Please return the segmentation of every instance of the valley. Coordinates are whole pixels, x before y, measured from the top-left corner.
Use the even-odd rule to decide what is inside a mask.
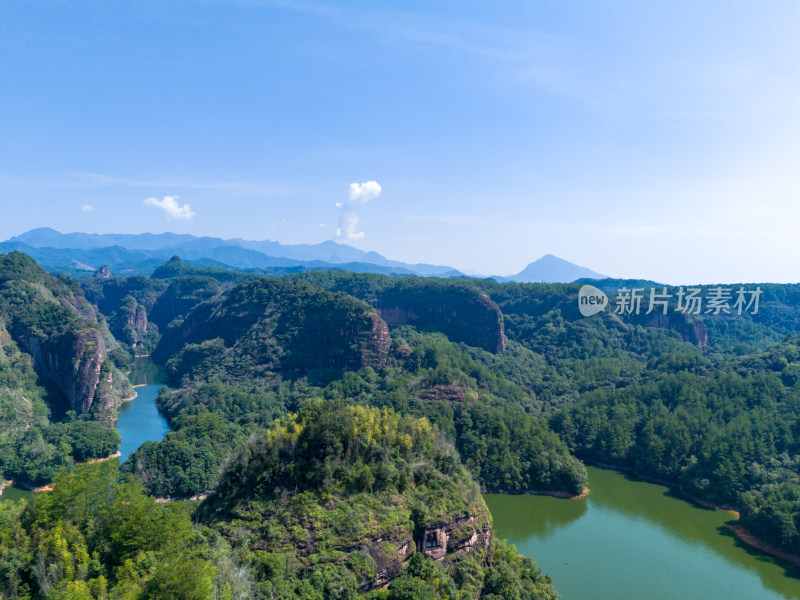
[[[65,315],[51,325],[40,309],[28,310],[9,292],[3,305],[7,335],[1,470],[2,478],[53,484],[26,511],[44,510],[36,524],[16,508],[6,508],[5,518],[31,558],[43,556],[33,541],[68,528],[70,544],[98,553],[98,576],[76,572],[54,584],[66,589],[131,588],[148,597],[150,585],[204,586],[197,597],[232,593],[293,598],[413,597],[550,598],[586,594],[572,574],[553,563],[547,544],[574,544],[556,528],[541,541],[521,535],[528,511],[547,520],[574,511],[579,535],[593,535],[594,517],[583,524],[581,512],[594,515],[606,498],[623,495],[628,484],[582,463],[603,463],[668,482],[702,501],[736,506],[747,529],[788,553],[797,553],[799,507],[796,433],[800,428],[797,380],[799,303],[795,286],[767,285],[761,312],[739,318],[677,315],[672,321],[651,321],[606,312],[586,320],[577,311],[577,285],[501,283],[475,279],[442,279],[321,271],[269,277],[219,269],[203,270],[173,258],[148,276],[116,277],[104,269],[82,283],[50,276],[22,254],[4,255],[3,281],[10,291],[41,283],[71,292],[58,306],[79,306],[81,318]],[[105,349],[100,358],[119,400],[91,400],[54,367],[62,358],[37,358],[25,341],[34,330],[47,348],[88,318]],[[711,586],[725,560],[733,581],[760,567],[715,518],[697,520],[696,533],[715,549],[692,583]],[[618,547],[623,553],[645,542],[655,554],[671,552],[674,535],[692,547],[695,534],[679,529],[670,536],[637,528],[635,515],[661,502],[653,495],[616,514],[618,531],[631,531]],[[87,512],[73,503],[110,485],[109,502],[134,502],[143,512],[122,530],[102,502]],[[166,553],[198,570],[191,580],[174,581],[145,567],[147,559]],[[169,519],[193,541],[175,554],[168,539],[143,542],[147,523]],[[763,597],[791,597],[798,580],[794,570],[762,566],[769,582]],[[44,581],[19,560],[1,585],[23,586],[34,595]],[[667,510],[679,524],[701,509],[672,498]],[[42,451],[17,457],[32,429],[23,423],[37,423]],[[128,560],[144,561],[129,581],[116,570]],[[546,573],[503,542],[504,537],[546,568]],[[121,449],[122,459],[81,465]],[[598,555],[566,560],[602,560],[604,542],[594,541]],[[643,582],[660,580],[643,565],[638,570]],[[605,280],[598,285],[609,291],[628,283]],[[54,345],[68,360],[75,346]],[[89,524],[106,520],[111,530],[93,530]],[[525,501],[547,510],[509,507]],[[116,550],[113,539],[133,535]],[[491,515],[480,491],[503,492],[487,496]],[[530,495],[544,492],[579,500]]]

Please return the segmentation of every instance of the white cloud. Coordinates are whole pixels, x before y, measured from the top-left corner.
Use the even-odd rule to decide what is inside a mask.
[[[360,184],[356,183],[350,183],[350,202],[355,205],[361,206],[365,204],[370,200],[378,197],[382,190],[381,186],[375,181],[368,181]]]
[[[84,212],[91,212],[95,211],[95,207],[91,206],[93,205],[86,204],[82,206],[81,209]]]
[[[162,201],[152,197],[145,199],[143,203],[147,206],[152,206],[163,210],[169,220],[190,220],[197,214],[191,210],[190,204],[179,205],[177,201],[180,196],[165,196]]]
[[[365,237],[365,233],[356,231],[358,224],[358,217],[356,213],[352,211],[345,211],[340,214],[339,227],[337,230],[337,236],[352,240],[360,240]]]
[[[347,202],[336,202],[335,205],[339,212],[339,226],[336,233],[338,237],[343,237],[349,240],[362,240],[365,236],[365,232],[357,232],[358,224],[358,216],[355,210],[362,207],[369,201],[376,198],[381,194],[382,188],[376,181],[369,181],[360,183],[350,183],[349,198]]]

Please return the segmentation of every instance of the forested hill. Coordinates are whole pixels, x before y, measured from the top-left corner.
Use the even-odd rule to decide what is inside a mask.
[[[348,295],[331,293],[306,283],[279,279],[263,278],[255,281],[238,285],[223,295],[198,305],[183,320],[166,331],[154,353],[154,358],[167,363],[171,373],[176,377],[191,375],[207,377],[215,376],[228,380],[236,378],[259,379],[277,371],[303,375],[316,372],[323,376],[370,366],[379,368],[385,362],[390,340],[386,323],[367,305]]]
[[[34,484],[48,483],[60,468],[78,461],[107,456],[117,450],[120,438],[111,427],[119,404],[123,398],[132,394],[131,386],[108,357],[117,345],[75,282],[66,278],[51,276],[23,253],[0,254],[0,479],[13,479]]]
[[[264,279],[240,284],[198,305],[167,328],[154,353],[180,385],[180,389],[163,393],[160,401],[174,429],[160,444],[145,444],[125,467],[136,471],[152,493],[167,496],[190,496],[213,489],[219,467],[230,457],[233,443],[266,426],[286,411],[296,410],[302,400],[313,396],[384,407],[431,419],[456,446],[479,481],[488,488],[512,491],[555,490],[580,495],[586,480],[584,467],[569,455],[564,444],[546,426],[538,399],[521,383],[516,383],[483,363],[497,361],[494,353],[453,343],[441,334],[421,332],[411,326],[395,327],[391,337],[384,321],[369,305],[341,292],[332,293],[303,281]],[[525,378],[533,377],[537,358],[526,354]],[[470,290],[467,298],[482,297]]]
[[[120,473],[115,461],[90,464],[59,473],[52,491],[26,506],[0,502],[0,597],[18,599],[92,600],[123,599],[241,600],[281,598],[287,600],[446,600],[461,598],[489,600],[556,600],[552,582],[528,559],[491,537],[491,518],[477,489],[453,452],[429,423],[383,410],[310,400],[302,405],[299,414],[288,415],[250,440],[226,469],[220,489],[203,503],[175,501],[162,504],[144,493],[140,480]]]
[[[477,487],[461,464],[453,447],[441,441],[438,432],[425,420],[403,416],[391,410],[368,407],[346,407],[341,402],[312,399],[301,405],[299,413],[286,415],[263,434],[252,438],[226,469],[219,486],[198,511],[202,522],[223,534],[237,550],[263,564],[267,559],[294,562],[295,581],[276,572],[264,585],[264,596],[297,591],[322,572],[327,574],[327,587],[366,592],[392,582],[389,598],[405,597],[489,598],[510,593],[519,598],[542,597],[553,593],[548,579],[539,576],[531,567],[499,586],[496,576],[509,565],[501,546],[492,540],[491,517]],[[242,547],[241,528],[252,532]],[[386,597],[386,593],[376,592],[369,597]]]
[[[583,394],[577,402],[552,415],[550,423],[580,458],[632,469],[643,475],[674,482],[693,497],[739,507],[742,523],[758,536],[796,554],[800,554],[800,364],[799,338],[793,337],[768,350],[715,363],[696,353],[668,353],[652,359],[639,381],[623,388],[600,388]]]
[[[507,561],[511,589],[539,590],[526,597],[546,597],[545,580],[499,545],[487,554],[479,575],[465,577],[457,559],[442,572],[408,553],[398,564],[395,549],[373,546],[383,529],[425,551],[418,529],[459,520],[455,512],[478,518],[480,507],[468,484],[505,492],[547,491],[576,496],[590,483],[580,459],[614,465],[673,483],[694,497],[739,506],[744,524],[763,538],[800,554],[800,352],[797,341],[800,305],[794,286],[765,285],[758,314],[682,314],[671,307],[669,318],[617,313],[612,309],[586,319],[579,314],[577,284],[520,284],[468,279],[397,278],[337,271],[254,278],[212,269],[196,270],[174,259],[153,277],[118,278],[102,270],[81,285],[89,304],[70,323],[82,323],[96,313],[103,317],[94,324],[108,344],[120,343],[112,358],[123,365],[135,354],[151,354],[172,377],[157,399],[172,428],[162,441],[145,443],[123,466],[124,476],[152,496],[175,498],[210,495],[196,517],[231,549],[221,553],[249,572],[251,589],[287,589],[287,597],[340,598],[328,589],[368,591],[385,568],[397,584],[385,593],[437,598],[451,595],[431,582],[452,580],[457,590],[468,584],[491,599],[490,584],[491,560]],[[325,515],[342,507],[354,515],[375,514],[377,529],[326,529]],[[445,482],[439,492],[454,511],[421,517],[414,504],[437,478]],[[14,383],[26,399],[49,393],[28,361],[30,377]],[[81,306],[81,290],[73,281],[37,272],[47,289],[63,286]],[[408,431],[416,458],[386,428]],[[411,518],[392,524],[377,502]],[[373,548],[366,563],[350,551],[355,546]],[[72,461],[41,459],[51,473]],[[608,294],[626,282],[597,282]],[[18,346],[4,356],[27,356]],[[36,265],[17,255],[12,264]],[[452,470],[440,461],[457,456]],[[434,470],[416,470],[417,459]],[[278,516],[293,525],[278,528]]]

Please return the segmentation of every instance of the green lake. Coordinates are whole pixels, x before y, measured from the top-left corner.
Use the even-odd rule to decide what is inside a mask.
[[[31,497],[35,492],[27,490],[14,486],[10,486],[5,488],[0,496],[0,501],[17,501],[23,499],[27,499]]]
[[[534,559],[546,574],[551,574],[563,600],[723,600],[800,599],[800,573],[797,568],[752,549],[737,540],[724,524],[736,518],[730,512],[700,508],[677,497],[666,487],[642,481],[611,470],[588,467],[591,494],[584,500],[563,500],[545,496],[489,494],[484,496],[493,516],[495,536],[515,545],[519,552]]]
[[[120,450],[121,454],[120,461],[124,462],[132,452],[139,448],[145,441],[160,441],[169,430],[168,423],[155,404],[158,393],[164,381],[164,374],[161,368],[146,357],[136,358],[129,379],[136,388],[137,395],[134,400],[124,403],[120,408],[116,427],[122,439]]]

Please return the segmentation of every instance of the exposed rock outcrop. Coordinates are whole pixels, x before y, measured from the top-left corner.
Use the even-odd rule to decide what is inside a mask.
[[[377,306],[381,316],[389,326],[412,325],[421,329],[440,331],[456,342],[462,342],[495,353],[503,351],[505,343],[503,316],[498,305],[482,292],[469,286],[419,280],[411,284],[406,283],[385,289],[378,295]]]
[[[367,315],[372,324],[371,332],[362,349],[361,366],[363,367],[367,366],[378,367],[383,366],[391,346],[391,339],[388,327],[385,321],[377,314],[372,313]]]
[[[465,514],[450,521],[433,522],[418,530],[413,536],[409,534],[388,538],[378,538],[361,548],[361,552],[371,558],[375,565],[375,579],[361,582],[361,592],[389,586],[394,579],[401,574],[410,555],[416,550],[437,561],[447,561],[472,552],[485,552],[489,549],[492,537],[492,531],[489,517],[488,514]]]
[[[460,402],[463,401],[467,394],[467,389],[457,384],[439,385],[432,388],[423,389],[414,393],[419,398],[430,401],[435,401],[444,400],[450,403]]]
[[[419,531],[415,537],[418,551],[435,560],[442,560],[455,553],[469,553],[477,549],[488,549],[491,541],[492,535],[490,520],[487,514],[466,514],[448,522],[439,522],[431,523]]]
[[[106,349],[100,330],[93,328],[86,328],[76,332],[68,332],[58,338],[43,340],[35,336],[29,336],[23,343],[25,350],[31,354],[42,372],[57,385],[69,402],[70,409],[80,414],[86,414],[92,405],[98,385],[103,364],[106,359]]]
[[[387,325],[368,305],[344,294],[335,294],[304,282],[265,278],[237,286],[225,293],[195,307],[180,324],[167,329],[154,354],[155,360],[165,360],[176,355],[175,375],[180,376],[197,370],[205,371],[213,364],[217,371],[222,365],[226,375],[233,378],[268,371],[303,375],[312,371],[359,369],[366,366],[381,367],[385,362],[391,342]]]
[[[130,311],[127,317],[127,324],[133,327],[140,332],[145,333],[147,332],[148,324],[146,309],[140,305],[136,305],[134,309]]]
[[[705,325],[702,321],[693,319],[689,316],[679,312],[672,311],[665,314],[660,313],[648,315],[643,315],[639,318],[644,326],[658,328],[669,329],[675,331],[686,341],[701,347],[706,346],[708,342],[708,337]]]

